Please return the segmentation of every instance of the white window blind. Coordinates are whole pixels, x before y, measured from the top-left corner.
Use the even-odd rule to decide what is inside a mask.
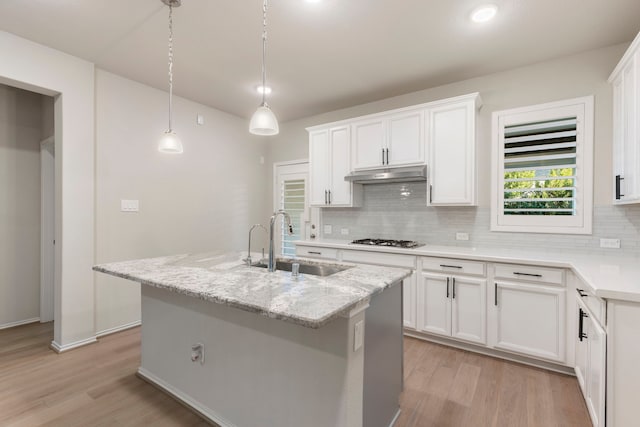
[[[281,194],[281,204],[280,208],[283,209],[290,215],[294,231],[293,235],[289,235],[285,226],[284,219],[281,225],[281,251],[283,256],[295,256],[295,246],[293,242],[301,239],[301,218],[305,208],[305,179],[295,179],[293,180],[283,180],[280,188]]]
[[[584,234],[590,234],[592,226],[593,174],[593,97],[587,97],[495,112],[493,112],[493,171],[491,229],[495,231]]]
[[[504,127],[504,196],[503,211],[505,215],[576,215],[576,177],[577,119],[575,116],[556,120],[518,124]]]

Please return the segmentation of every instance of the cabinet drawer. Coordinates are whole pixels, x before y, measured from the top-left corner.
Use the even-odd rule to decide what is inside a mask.
[[[605,314],[606,310],[606,305],[604,300],[596,296],[588,289],[583,287],[579,288],[576,288],[576,293],[581,301],[586,305],[593,315],[598,323],[603,326],[606,326],[606,318]]]
[[[363,263],[368,264],[383,265],[395,267],[404,267],[414,269],[416,268],[416,257],[409,255],[389,254],[366,251],[343,250],[342,261],[347,262]]]
[[[427,257],[422,257],[422,269],[440,272],[448,274],[460,274],[484,276],[486,275],[485,268],[485,263],[481,262],[455,259]]]
[[[563,285],[565,273],[563,269],[541,267],[535,266],[518,265],[512,264],[495,264],[495,278],[500,279],[519,280],[557,285]]]
[[[323,248],[308,246],[296,245],[296,255],[302,257],[320,258],[324,258],[336,260],[338,257],[338,250],[331,248]]]

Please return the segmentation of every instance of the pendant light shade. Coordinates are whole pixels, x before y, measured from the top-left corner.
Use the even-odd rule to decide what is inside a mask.
[[[266,78],[266,52],[267,30],[267,9],[268,7],[267,0],[263,0],[263,22],[262,45],[262,103],[253,115],[250,122],[249,130],[251,134],[266,136],[271,135],[275,135],[279,133],[279,127],[277,119],[272,111],[266,103]]]
[[[160,0],[165,4],[169,6],[169,26],[168,49],[168,66],[169,88],[169,116],[168,129],[161,137],[158,144],[158,151],[162,153],[173,154],[179,154],[183,153],[183,146],[181,141],[173,130],[172,127],[172,106],[173,84],[173,21],[172,17],[173,7],[179,7],[181,4],[181,0]]]
[[[160,139],[158,146],[158,150],[163,153],[170,154],[183,154],[183,147],[181,141],[175,133],[171,131],[166,131]]]
[[[257,135],[261,135],[266,136],[271,135],[275,135],[279,133],[279,127],[277,119],[271,109],[266,104],[262,104],[253,115],[250,122],[250,133]]]

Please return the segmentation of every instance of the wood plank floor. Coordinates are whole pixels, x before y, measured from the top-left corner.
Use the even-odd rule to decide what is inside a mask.
[[[136,328],[101,338],[98,343],[58,355],[47,348],[53,336],[52,323],[27,325],[0,331],[0,426],[62,426],[66,427],[147,426],[205,426],[209,424],[163,393],[135,376],[140,360],[140,329]],[[402,413],[395,427],[462,426],[590,426],[588,415],[575,378],[413,339],[405,338],[405,390],[401,397]]]

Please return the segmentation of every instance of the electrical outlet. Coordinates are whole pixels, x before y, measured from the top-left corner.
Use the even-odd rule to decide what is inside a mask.
[[[612,248],[619,249],[620,247],[620,239],[607,239],[601,238],[600,241],[600,247],[603,248]]]
[[[325,225],[324,226],[324,234],[332,234],[332,225],[327,225],[329,224]]]
[[[341,228],[341,235],[349,235],[349,229],[347,228]]]
[[[469,235],[468,233],[458,232],[456,234],[456,240],[463,241],[468,241],[469,239]]]
[[[197,121],[196,119],[197,125],[204,125],[204,116],[200,114],[197,114]]]

